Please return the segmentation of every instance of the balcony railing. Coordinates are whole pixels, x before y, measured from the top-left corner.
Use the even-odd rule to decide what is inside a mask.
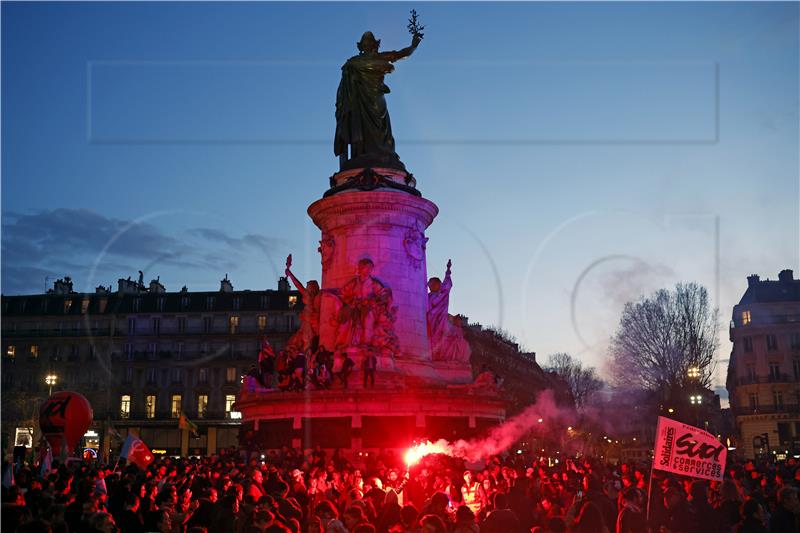
[[[146,411],[140,411],[136,410],[125,413],[119,410],[114,410],[104,414],[103,419],[120,420],[127,422],[132,421],[145,421],[149,420],[156,421],[167,421],[175,424],[176,428],[179,416],[173,416],[172,411],[156,411],[152,417],[148,416]],[[225,411],[210,411],[206,410],[202,416],[198,416],[198,411],[184,411],[184,414],[193,422],[199,421],[206,422],[210,421],[229,420],[231,419]],[[95,418],[97,418],[98,413],[95,413]]]
[[[755,407],[747,406],[739,407],[734,410],[735,415],[740,416],[766,414],[793,413],[800,414],[800,404],[782,404],[777,406],[773,405],[767,405]]]
[[[33,338],[52,337],[83,337],[87,336],[98,337],[163,337],[200,336],[204,335],[245,337],[249,335],[256,336],[266,333],[271,334],[290,333],[296,330],[296,327],[290,327],[286,324],[274,325],[269,325],[264,328],[238,326],[233,334],[227,324],[207,330],[202,327],[188,327],[182,330],[162,326],[157,332],[151,329],[132,331],[124,327],[120,328],[105,327],[91,328],[81,327],[76,329],[71,327],[58,328],[20,329],[12,330],[7,328],[1,333],[5,337],[29,337]]]
[[[784,373],[778,374],[770,374],[766,376],[740,376],[736,378],[736,385],[743,385],[763,383],[778,383],[795,382],[800,381],[797,377]]]

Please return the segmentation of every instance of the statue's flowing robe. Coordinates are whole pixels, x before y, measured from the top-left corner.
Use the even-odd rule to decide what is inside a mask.
[[[452,323],[448,313],[449,303],[449,294],[452,287],[452,281],[449,273],[442,282],[439,291],[428,293],[428,307],[427,314],[428,330],[433,361],[468,362],[470,355],[470,348],[464,337],[460,327]]]
[[[394,139],[392,135],[391,125],[384,94],[389,93],[389,89],[384,83],[384,75],[393,71],[394,67],[384,54],[362,54],[351,58],[342,66],[342,78],[337,92],[336,107],[336,130],[334,142],[334,153],[338,156],[348,154],[348,145],[352,147],[349,159],[354,159],[363,155],[396,156]]]

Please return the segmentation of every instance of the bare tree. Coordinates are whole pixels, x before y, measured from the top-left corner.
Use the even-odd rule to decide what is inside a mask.
[[[637,302],[629,302],[624,307],[618,328],[612,340],[610,348],[610,366],[614,382],[619,385],[669,393],[691,386],[709,387],[715,367],[715,353],[718,346],[718,309],[712,308],[705,288],[695,283],[679,284],[671,291],[663,289]]]
[[[554,372],[567,383],[578,407],[582,406],[592,395],[603,387],[603,382],[598,378],[594,367],[590,367],[584,368],[581,362],[577,360],[570,355],[564,352],[552,354],[549,356],[544,369],[548,371]]]

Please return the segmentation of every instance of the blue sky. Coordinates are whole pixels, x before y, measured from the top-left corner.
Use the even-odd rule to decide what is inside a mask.
[[[419,50],[386,79],[393,92],[387,97],[398,150],[425,197],[437,203],[441,213],[428,232],[428,271],[435,276],[452,257],[455,287],[450,308],[478,322],[503,327],[541,357],[565,350],[600,368],[623,302],[679,281],[697,281],[707,286],[722,313],[721,369],[730,350],[724,327],[752,272],[774,278],[783,267],[798,270],[798,3],[280,3],[2,3],[2,282],[4,294],[41,292],[46,280],[71,274],[81,291],[144,271],[147,279],[159,276],[168,289],[212,290],[227,272],[237,288],[272,288],[290,251],[300,278],[319,277],[318,232],[304,212],[324,191],[338,164],[332,153],[333,107],[342,62],[356,53],[355,44],[364,30],[374,30],[385,50],[405,47],[410,39],[405,26],[410,8],[416,8],[427,30]]]

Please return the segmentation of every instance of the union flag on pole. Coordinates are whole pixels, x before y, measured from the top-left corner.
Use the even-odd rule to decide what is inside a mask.
[[[120,455],[120,457],[135,464],[144,470],[155,458],[150,450],[141,439],[129,432],[123,446]]]
[[[673,420],[659,416],[655,442],[653,468],[682,475],[712,480],[721,481],[724,474],[728,448],[711,434],[701,429]]]
[[[197,425],[191,421],[183,413],[179,417],[178,425],[179,429],[185,429],[190,431],[193,435],[197,435],[199,429]]]

